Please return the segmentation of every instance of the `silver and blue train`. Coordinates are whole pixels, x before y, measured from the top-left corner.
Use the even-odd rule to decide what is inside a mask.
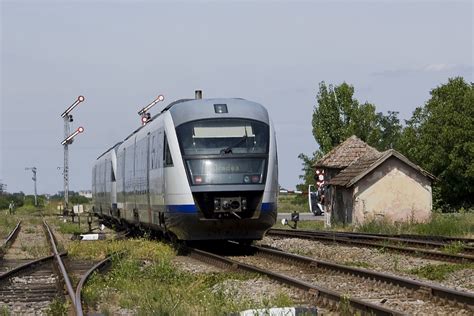
[[[275,223],[277,215],[278,173],[277,151],[274,127],[265,108],[257,103],[237,98],[203,99],[181,99],[168,105],[145,125],[136,130],[123,141],[117,144],[98,157],[93,167],[92,184],[94,211],[98,216],[108,218],[126,225],[133,225],[166,233],[180,240],[228,240],[249,241],[261,239],[269,228]]]

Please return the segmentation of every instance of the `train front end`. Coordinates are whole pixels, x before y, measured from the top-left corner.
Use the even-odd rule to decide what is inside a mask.
[[[248,241],[261,239],[266,231],[275,223],[277,214],[278,172],[275,133],[266,109],[259,104],[241,99],[204,99],[184,102],[176,105],[170,110],[176,132],[176,137],[179,144],[179,155],[186,173],[188,190],[194,204],[189,206],[184,212],[178,212],[171,206],[166,220],[169,230],[176,234],[179,239],[192,240],[226,239]]]

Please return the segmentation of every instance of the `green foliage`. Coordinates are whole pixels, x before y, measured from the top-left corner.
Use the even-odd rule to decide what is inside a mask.
[[[64,316],[68,315],[68,303],[63,301],[63,300],[55,298],[50,304],[47,310],[46,311],[46,315],[53,316]]]
[[[423,107],[418,107],[413,113],[412,117],[406,121],[406,127],[403,132],[400,142],[400,150],[404,155],[436,176],[438,180],[433,189],[434,202],[443,206],[472,206],[474,202],[474,84],[466,82],[462,77],[449,79],[447,83],[436,88],[431,91],[431,97]]]
[[[9,310],[7,306],[3,306],[1,307],[0,308],[0,316],[9,316],[11,315]]]
[[[76,221],[75,223],[69,222],[65,222],[61,221],[58,223],[59,229],[59,231],[63,234],[79,234],[83,232],[83,228],[82,230],[81,227],[79,227],[77,216],[75,220]],[[84,220],[82,220],[82,224],[84,229],[88,226],[87,225]]]
[[[460,270],[467,269],[474,269],[474,264],[441,264],[435,265],[429,264],[424,266],[417,268],[410,269],[408,272],[430,280],[434,280],[441,281],[445,279],[449,274]]]
[[[0,238],[5,238],[13,229],[16,225],[18,221],[13,217],[8,215],[8,212],[7,215],[2,214],[1,216],[0,214]]]
[[[275,293],[266,298],[264,302],[254,302],[251,295],[244,297],[234,285],[254,279],[255,275],[228,272],[196,274],[177,269],[173,261],[174,252],[169,246],[159,243],[139,239],[112,242],[110,246],[105,242],[98,246],[81,243],[69,249],[71,254],[76,256],[80,253],[82,258],[87,257],[96,257],[104,248],[127,251],[127,256],[114,259],[111,270],[106,274],[95,274],[88,283],[84,290],[84,299],[87,305],[93,306],[100,302],[103,310],[111,314],[116,313],[119,307],[131,313],[141,315],[222,315],[253,307],[280,306],[293,303],[290,298],[282,293]],[[89,251],[91,255],[84,255]],[[89,249],[84,250],[83,246]]]
[[[373,267],[370,263],[363,261],[347,261],[343,264],[346,265],[350,266],[363,268],[368,269],[373,269]]]
[[[70,197],[69,202],[72,204],[86,204],[90,202],[90,199],[87,198],[83,196],[79,195],[74,195]]]
[[[303,161],[303,173],[300,177],[304,182],[296,187],[300,190],[306,191],[308,184],[315,184],[313,164],[325,154],[352,135],[356,136],[370,145],[380,150],[384,150],[397,147],[402,128],[398,118],[398,112],[393,112],[389,111],[387,115],[376,111],[376,106],[367,102],[361,104],[354,97],[354,87],[346,83],[335,86],[321,82],[319,85],[319,91],[317,95],[317,104],[314,108],[312,123],[313,128],[312,130],[314,138],[319,145],[319,150],[313,153],[312,158],[301,153],[298,157]]]
[[[465,247],[464,243],[463,243],[460,241],[455,241],[457,242],[453,242],[447,245],[442,248],[442,251],[449,254],[457,254],[464,251]]]
[[[392,234],[415,234],[428,235],[451,236],[468,236],[474,233],[474,213],[454,214],[445,214],[433,213],[431,220],[425,223],[407,222],[399,222],[393,223],[388,221],[375,219],[367,222],[354,228],[357,232]]]
[[[0,210],[4,209],[8,209],[10,202],[12,201],[14,202],[16,207],[20,207],[23,206],[24,202],[24,195],[21,191],[21,193],[7,194],[0,195]]]
[[[300,195],[290,194],[279,194],[278,199],[278,212],[283,213],[290,213],[294,211],[299,212],[309,212],[309,207],[307,197],[307,195],[299,194]]]
[[[324,227],[324,223],[325,222],[317,220],[319,221],[299,221],[298,224],[297,228],[299,229],[314,230],[321,230],[325,229]],[[292,229],[287,225],[283,226],[280,221],[277,221],[273,227],[271,228],[282,229]],[[293,226],[293,222],[288,222]]]
[[[401,132],[401,126],[397,116],[399,112],[389,112],[387,116],[380,113],[376,113],[376,106],[367,102],[360,104],[354,97],[354,87],[344,82],[337,86],[330,85],[328,86],[322,81],[319,86],[319,91],[317,97],[317,101],[318,105],[314,108],[312,124],[313,126],[313,136],[320,146],[320,151],[325,154],[349,137],[355,135],[370,145],[382,150],[395,147]]]

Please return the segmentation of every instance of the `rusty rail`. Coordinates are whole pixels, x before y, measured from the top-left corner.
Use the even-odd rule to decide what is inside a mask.
[[[48,256],[33,260],[17,266],[16,267],[1,274],[0,275],[0,282],[16,274],[28,269],[33,268],[38,265],[43,264],[54,259],[54,255],[49,255],[51,256]],[[58,255],[62,257],[67,256],[67,252],[63,252]]]
[[[53,252],[53,256],[55,257],[59,270],[63,279],[69,296],[71,300],[72,304],[75,310],[77,305],[75,299],[75,295],[73,287],[70,279],[64,264],[59,253],[58,252],[55,239],[53,234],[49,226],[46,222],[47,221],[43,220],[43,224],[46,230],[46,232],[49,236],[49,242],[51,246]]]
[[[448,300],[459,303],[468,305],[471,309],[474,309],[474,294],[462,291],[458,291],[426,282],[417,281],[384,273],[346,266],[306,257],[277,250],[256,246],[250,246],[255,251],[271,257],[275,257],[280,259],[293,261],[313,268],[320,268],[335,271],[341,273],[347,273],[361,278],[372,279],[406,288],[415,291],[422,291],[430,297]]]
[[[346,235],[339,235],[334,232],[323,233],[319,232],[303,231],[297,231],[281,229],[272,229],[267,232],[267,235],[273,236],[308,239],[315,240],[320,240],[328,242],[333,242],[344,243],[352,245],[376,247],[406,253],[413,255],[419,256],[452,262],[456,262],[465,263],[474,262],[474,256],[461,254],[451,254],[442,252],[410,247],[403,247],[389,244],[363,240],[357,240],[362,238],[353,237]]]
[[[15,240],[21,228],[21,221],[19,221],[15,227],[9,234],[0,248],[0,257],[4,253],[6,249],[8,249]]]
[[[95,271],[97,271],[102,270],[108,267],[111,263],[113,256],[114,255],[112,255],[101,261],[95,265],[84,274],[80,280],[77,286],[75,294],[76,307],[75,312],[76,310],[76,316],[82,316],[84,315],[83,311],[82,302],[82,291],[83,287],[88,280]]]

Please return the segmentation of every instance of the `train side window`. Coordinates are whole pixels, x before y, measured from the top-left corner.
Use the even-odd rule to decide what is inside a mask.
[[[169,167],[173,166],[173,162],[167,139],[166,134],[164,136],[164,158],[163,156],[164,163],[164,167]]]

